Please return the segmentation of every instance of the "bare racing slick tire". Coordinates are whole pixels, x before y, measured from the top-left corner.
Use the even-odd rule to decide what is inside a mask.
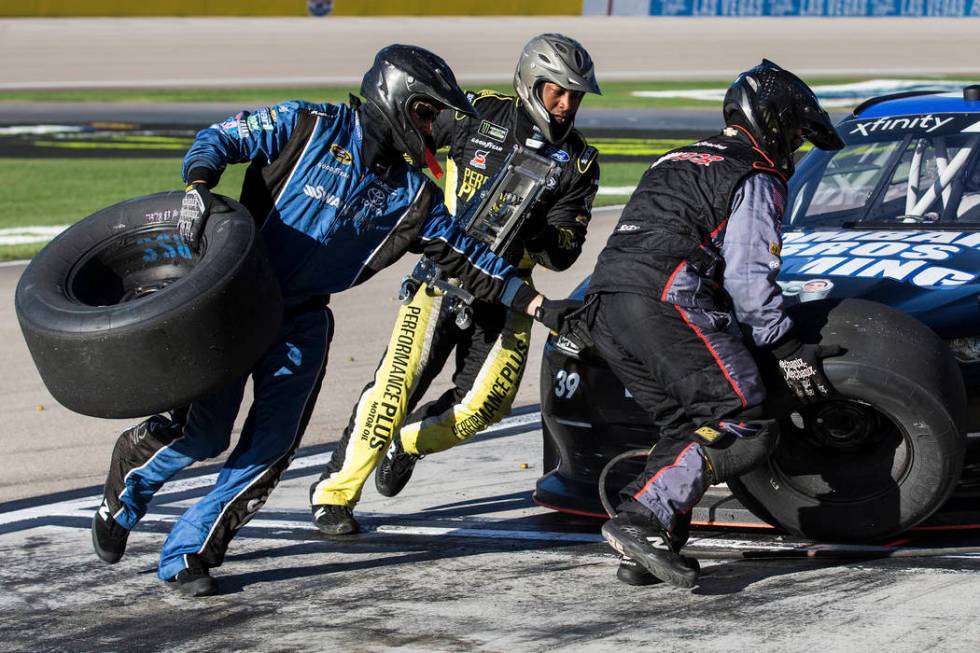
[[[950,351],[934,332],[909,315],[878,303],[857,299],[805,302],[790,310],[797,327],[804,332],[804,341],[843,345],[845,354],[824,360],[824,369],[836,392],[833,398],[804,407],[793,401],[772,360],[759,360],[770,396],[770,411],[780,419],[781,436],[777,449],[767,463],[728,484],[740,502],[759,517],[794,534],[818,540],[851,541],[885,538],[913,527],[936,511],[950,496],[961,473],[965,451],[966,396],[961,373]]]
[[[245,207],[228,198],[221,198],[226,206],[216,207],[205,228],[199,251],[191,251],[175,231],[184,192],[174,191],[138,197],[104,209],[76,223],[49,243],[27,266],[16,288],[15,307],[22,331],[43,382],[56,400],[71,410],[94,417],[117,418],[138,417],[185,405],[248,371],[273,340],[282,320],[282,300],[276,276],[266,255],[257,227]]]

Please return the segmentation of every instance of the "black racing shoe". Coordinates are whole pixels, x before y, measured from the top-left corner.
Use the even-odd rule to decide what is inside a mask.
[[[191,597],[197,597],[210,596],[218,593],[218,588],[215,580],[211,577],[207,568],[202,566],[191,566],[180,571],[172,580],[175,584],[177,589],[186,596]]]
[[[629,557],[621,556],[617,571],[617,579],[624,583],[633,586],[645,586],[662,583],[661,579],[653,575],[644,567]]]
[[[617,579],[624,583],[633,586],[646,586],[662,583],[661,579],[651,573],[644,567],[628,557],[622,556],[617,571]],[[687,556],[681,556],[681,558],[687,566],[695,570],[700,574],[700,565],[697,559]]]
[[[416,463],[422,456],[407,453],[402,447],[400,437],[395,436],[375,472],[375,485],[380,494],[387,497],[393,497],[400,493],[410,479]]]
[[[360,529],[359,525],[354,516],[351,508],[339,505],[322,504],[311,506],[314,525],[322,532],[328,535],[350,535],[358,533]]]
[[[107,504],[103,503],[94,515],[91,529],[93,546],[96,554],[102,560],[110,564],[116,564],[123,556],[126,548],[129,531],[117,523],[109,512]]]
[[[682,557],[673,550],[668,533],[658,524],[632,513],[619,513],[603,525],[602,534],[611,547],[624,556],[632,559],[644,567],[655,576],[677,587],[690,588],[695,585],[699,572],[687,565]]]

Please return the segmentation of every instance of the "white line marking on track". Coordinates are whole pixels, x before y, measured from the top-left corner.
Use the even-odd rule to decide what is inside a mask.
[[[86,497],[0,513],[0,525],[55,516],[92,516],[94,507],[101,503],[102,498],[100,494]],[[175,481],[166,484],[155,496],[159,497],[211,486],[217,478],[217,472]],[[480,434],[488,434],[519,426],[535,426],[540,424],[540,412],[534,411],[529,413],[511,416],[485,430]],[[332,452],[296,457],[287,470],[297,470],[323,466],[330,460]]]
[[[16,227],[6,228],[0,229],[0,246],[7,246],[23,244],[40,243],[44,243],[49,241],[63,231],[68,228],[68,225],[60,225],[56,226],[38,226]]]
[[[481,528],[380,525],[375,532],[405,535],[459,537],[486,539],[499,539],[596,543],[604,541],[600,534],[583,533],[572,533],[537,531],[525,531]]]
[[[598,195],[631,195],[636,187],[634,186],[611,186],[601,187],[601,185],[597,192]]]

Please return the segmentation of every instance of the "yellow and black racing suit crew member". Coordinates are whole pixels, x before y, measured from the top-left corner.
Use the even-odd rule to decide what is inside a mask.
[[[387,349],[371,382],[364,388],[337,448],[318,481],[310,488],[314,525],[329,535],[354,534],[360,529],[352,513],[369,473],[377,467],[376,484],[383,496],[396,496],[408,481],[418,458],[455,446],[508,415],[525,368],[532,318],[486,302],[474,301],[472,327],[460,330],[441,296],[422,286],[410,303],[401,308]],[[516,96],[486,91],[469,95],[478,116],[446,112],[434,124],[433,135],[439,148],[449,146],[446,204],[454,214],[479,195],[478,191],[492,179],[516,145],[527,146],[563,166],[556,188],[547,189],[504,257],[528,276],[536,263],[559,272],[571,266],[581,252],[599,177],[597,153],[574,128],[574,116],[585,93],[600,93],[589,54],[577,41],[558,34],[543,34],[530,40],[523,49],[514,77]],[[455,349],[453,385],[436,400],[414,408]],[[398,410],[385,410],[383,406],[398,406]]]

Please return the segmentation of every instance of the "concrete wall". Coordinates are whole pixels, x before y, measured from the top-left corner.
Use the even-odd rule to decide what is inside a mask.
[[[310,12],[305,0],[0,0],[0,17],[163,16],[305,16]],[[331,15],[341,16],[430,15],[581,15],[583,0],[331,0],[315,3]]]

